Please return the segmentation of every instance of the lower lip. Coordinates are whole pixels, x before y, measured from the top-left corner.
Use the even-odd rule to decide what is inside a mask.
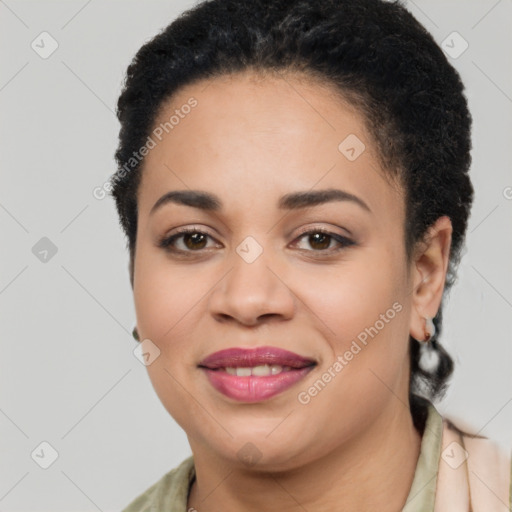
[[[304,368],[284,371],[277,375],[240,377],[235,375],[231,375],[222,370],[214,370],[203,368],[210,382],[215,389],[226,396],[235,400],[246,402],[259,402],[270,398],[286,390],[305,377],[315,366],[309,366]]]

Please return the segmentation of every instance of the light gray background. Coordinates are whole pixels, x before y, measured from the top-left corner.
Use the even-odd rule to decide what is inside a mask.
[[[92,189],[105,183],[114,169],[113,153],[117,144],[118,124],[113,112],[124,73],[136,50],[194,1],[0,1],[0,131],[2,184],[0,191],[1,255],[0,290],[1,324],[0,419],[0,511],[55,511],[118,510],[191,453],[185,435],[160,404],[143,366],[131,353],[136,345],[130,335],[135,317],[128,275],[128,258],[112,199],[95,200]],[[470,44],[461,56],[452,60],[464,80],[474,121],[472,178],[477,193],[468,231],[467,250],[445,312],[444,342],[458,365],[446,399],[438,406],[441,412],[462,418],[507,449],[512,445],[512,176],[511,168],[512,118],[511,34],[512,8],[511,0],[456,2],[416,0],[407,5],[440,43],[455,30]],[[48,59],[42,59],[30,46],[43,30],[49,32],[60,46]],[[45,440],[57,450],[59,457],[47,470],[40,468],[30,455]],[[33,245],[47,236],[59,251],[44,264],[32,252]]]

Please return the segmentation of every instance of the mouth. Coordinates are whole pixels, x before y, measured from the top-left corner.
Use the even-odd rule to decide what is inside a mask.
[[[267,372],[261,367],[277,367],[292,369],[299,369],[316,364],[314,359],[308,358],[286,350],[275,347],[267,346],[262,346],[254,349],[232,348],[219,351],[211,354],[201,361],[198,366],[213,370],[226,369],[240,369],[244,371],[242,376],[248,376],[247,369],[259,368],[258,372]],[[270,374],[280,373],[274,368],[274,370],[270,369]]]
[[[288,389],[306,376],[317,364],[315,360],[275,347],[266,346],[253,349],[232,348],[216,352],[208,356],[197,366],[205,372],[211,385],[222,394],[238,401],[249,402],[258,402],[272,397]]]

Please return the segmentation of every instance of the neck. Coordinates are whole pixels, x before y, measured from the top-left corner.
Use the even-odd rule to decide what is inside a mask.
[[[358,512],[377,509],[383,512],[394,512],[403,508],[411,487],[420,451],[421,435],[414,427],[409,409],[396,399],[393,406],[387,409],[378,419],[347,446],[340,446],[326,456],[295,469],[277,474],[256,472],[234,466],[222,466],[216,461],[193,450],[196,475],[189,497],[187,510],[193,507],[199,512],[258,512],[262,510],[273,512],[331,510],[338,510],[342,504],[344,512]]]

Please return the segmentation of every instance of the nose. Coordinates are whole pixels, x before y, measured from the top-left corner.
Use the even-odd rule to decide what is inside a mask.
[[[279,321],[288,320],[293,317],[295,311],[296,299],[285,278],[278,269],[276,265],[272,265],[265,257],[265,250],[255,261],[251,262],[246,261],[235,252],[233,255],[231,268],[210,294],[209,303],[210,312],[217,321],[224,322],[230,321],[249,326],[255,326],[269,320]]]

